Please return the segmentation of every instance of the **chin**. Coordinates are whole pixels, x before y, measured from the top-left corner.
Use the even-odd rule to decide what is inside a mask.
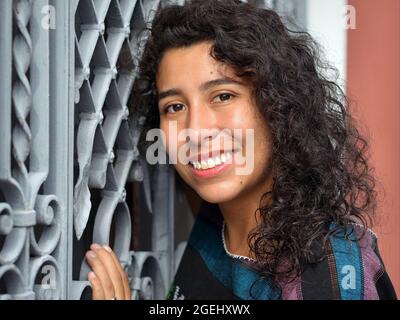
[[[210,203],[223,203],[232,200],[237,196],[237,192],[231,188],[222,187],[221,185],[215,184],[217,185],[209,186],[211,185],[199,187],[198,186],[194,188],[195,190],[202,199]]]
[[[236,176],[232,174],[232,170],[230,173],[226,174],[222,178],[214,180],[215,179],[206,179],[204,180],[193,177],[191,173],[187,171],[187,168],[178,166],[176,168],[178,173],[187,184],[205,201],[212,203],[222,203],[230,201],[234,199],[243,191],[244,187],[245,186],[240,183],[240,179]]]

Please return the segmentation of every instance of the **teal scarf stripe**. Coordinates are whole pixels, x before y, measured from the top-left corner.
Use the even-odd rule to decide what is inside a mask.
[[[269,282],[258,273],[248,268],[241,262],[233,258],[229,257],[226,253],[222,243],[221,233],[221,229],[198,217],[192,230],[189,240],[189,244],[197,250],[206,264],[211,273],[225,286],[231,289],[236,297],[246,300],[275,300],[280,298],[280,294],[272,288]]]
[[[338,284],[342,300],[362,300],[363,298],[364,285],[363,281],[364,273],[363,275],[362,259],[359,246],[358,241],[355,241],[356,237],[356,230],[351,226],[352,231],[348,238],[351,240],[344,239],[345,231],[342,230],[334,236],[329,237],[335,259],[336,268],[338,277]],[[333,222],[330,227],[332,229],[335,225]]]

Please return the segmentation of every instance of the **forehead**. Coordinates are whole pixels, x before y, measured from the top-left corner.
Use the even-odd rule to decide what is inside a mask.
[[[159,89],[172,85],[176,86],[181,85],[183,86],[189,84],[199,84],[205,81],[223,76],[227,76],[235,79],[239,79],[235,74],[233,68],[216,60],[211,57],[210,52],[212,44],[211,42],[202,42],[188,47],[175,48],[167,50],[164,54],[161,60],[157,71],[156,80],[156,84]]]

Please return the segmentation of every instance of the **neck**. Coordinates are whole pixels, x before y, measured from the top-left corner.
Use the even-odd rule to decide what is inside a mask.
[[[225,240],[228,251],[233,254],[245,256],[253,258],[248,242],[248,234],[260,223],[260,216],[257,210],[259,208],[261,196],[272,187],[271,179],[267,179],[263,185],[254,190],[250,190],[244,194],[230,201],[218,204],[225,223]]]

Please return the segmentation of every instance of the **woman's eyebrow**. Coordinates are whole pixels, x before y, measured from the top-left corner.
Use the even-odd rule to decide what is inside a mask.
[[[172,88],[174,89],[171,89],[158,93],[158,101],[159,101],[169,96],[182,95],[182,90],[176,88]]]
[[[235,84],[243,86],[246,85],[242,82],[228,77],[222,77],[224,78],[220,78],[208,81],[200,85],[199,88],[201,91],[205,91],[215,86],[225,84]],[[173,88],[168,90],[160,92],[158,95],[158,101],[159,101],[169,96],[179,95],[183,95],[183,93],[181,89],[175,88]]]
[[[229,77],[222,77],[224,78],[220,78],[208,81],[200,85],[200,89],[201,91],[205,91],[215,86],[225,84],[236,84],[244,86],[245,85],[243,82],[233,79]]]

